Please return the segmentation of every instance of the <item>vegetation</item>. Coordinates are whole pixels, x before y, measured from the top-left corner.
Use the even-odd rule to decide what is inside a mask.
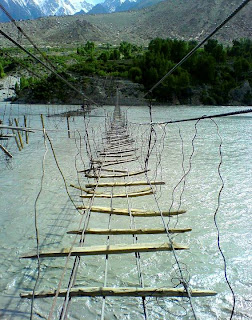
[[[252,62],[252,41],[248,39],[242,39],[239,41],[233,41],[233,46],[225,48],[216,40],[209,40],[207,44],[203,48],[199,50],[160,85],[153,93],[154,97],[161,101],[168,102],[176,95],[180,101],[188,101],[195,89],[201,88],[201,102],[205,104],[226,104],[230,101],[229,91],[237,87],[247,80],[252,84],[251,70]],[[151,41],[146,53],[135,61],[134,66],[129,72],[132,80],[143,83],[146,89],[149,89],[161,78],[195,46],[196,42],[188,42],[180,40],[162,39],[157,38]]]
[[[72,83],[80,87],[86,87],[89,78],[94,76],[130,79],[135,82],[142,84],[147,91],[160,79],[196,45],[196,41],[187,41],[157,38],[150,42],[148,48],[142,48],[124,41],[117,47],[113,47],[109,44],[98,47],[92,42],[88,41],[84,44],[76,48],[60,49],[45,49],[48,57],[60,73]],[[231,99],[230,93],[235,89],[243,85],[247,81],[252,87],[252,75],[251,71],[252,61],[252,40],[246,39],[234,40],[231,46],[225,47],[216,40],[212,39],[208,42],[183,64],[159,86],[153,92],[153,98],[165,103],[172,103],[175,99],[182,103],[190,103],[191,98],[197,94],[202,104],[227,105]],[[20,55],[17,49],[3,49],[0,58],[0,77],[18,69],[18,64],[22,64],[23,75],[20,82],[16,87],[16,94],[21,95],[29,88],[35,100],[46,101],[52,99],[67,99],[69,89],[54,76],[48,76],[38,64],[34,64],[29,57]],[[244,105],[251,100],[251,89],[242,97]],[[31,70],[40,77],[36,79],[28,72],[24,69]],[[3,53],[15,56],[14,60],[7,58]]]

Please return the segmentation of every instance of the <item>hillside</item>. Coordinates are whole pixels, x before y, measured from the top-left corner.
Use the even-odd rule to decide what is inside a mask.
[[[156,37],[166,38],[170,37],[188,40],[193,39],[200,40],[237,7],[241,0],[233,0],[230,4],[229,0],[168,0],[144,9],[128,12],[121,12],[109,14],[85,15],[43,18],[18,22],[21,27],[34,39],[37,44],[45,46],[69,46],[89,40],[104,43],[119,44],[122,40],[140,44],[146,44],[152,39]],[[230,42],[234,39],[243,37],[252,38],[252,29],[251,22],[252,6],[251,1],[243,10],[216,35],[217,39],[223,42]],[[18,39],[17,32],[12,23],[0,23],[1,29],[16,39]],[[8,41],[0,37],[0,45],[4,46],[8,45]],[[22,44],[26,44],[25,39],[22,39]]]

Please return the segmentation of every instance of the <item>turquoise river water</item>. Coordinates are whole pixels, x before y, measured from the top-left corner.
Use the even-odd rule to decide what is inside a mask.
[[[66,193],[64,183],[57,167],[48,140],[45,146],[41,128],[40,114],[44,114],[45,125],[67,185],[87,182],[86,178],[76,172],[88,166],[86,144],[83,137],[87,126],[91,148],[99,147],[104,130],[105,114],[112,114],[113,107],[90,110],[85,122],[82,116],[70,116],[71,139],[67,135],[66,117],[46,117],[70,110],[77,110],[76,106],[13,105],[0,103],[0,118],[7,124],[9,119],[19,118],[19,124],[23,126],[23,115],[27,116],[29,126],[37,130],[29,135],[29,144],[25,144],[22,151],[18,151],[14,138],[0,142],[13,154],[13,159],[9,159],[0,151],[0,319],[30,319],[30,300],[20,298],[19,294],[33,289],[37,273],[37,261],[19,257],[36,248],[34,220],[35,201],[41,187],[42,166],[43,156],[45,169],[42,188],[36,207],[37,211],[40,249],[70,246],[74,239],[74,235],[67,234],[68,230],[78,228],[81,216],[74,208]],[[232,295],[225,280],[223,260],[217,247],[217,232],[214,222],[214,216],[218,203],[218,194],[222,184],[218,172],[220,160],[219,150],[220,140],[215,123],[210,120],[202,120],[197,125],[197,134],[194,140],[194,152],[192,158],[192,140],[195,134],[195,121],[177,124],[155,126],[155,136],[157,140],[150,158],[150,178],[161,179],[167,183],[157,192],[158,202],[162,209],[169,210],[173,197],[173,210],[179,207],[188,211],[185,215],[165,221],[172,226],[193,228],[191,232],[175,236],[176,242],[188,245],[191,249],[176,253],[183,266],[184,273],[192,288],[215,290],[218,294],[212,297],[192,298],[197,319],[229,319],[232,307]],[[222,140],[222,164],[220,168],[224,183],[217,215],[217,222],[220,232],[220,244],[226,259],[227,275],[235,294],[236,302],[234,319],[252,319],[252,273],[251,269],[252,227],[251,211],[252,199],[252,160],[252,115],[248,114],[216,119]],[[170,252],[141,253],[141,271],[146,286],[159,287],[172,287],[176,277],[172,256]],[[121,107],[127,115],[130,133],[135,137],[140,162],[129,164],[131,172],[138,169],[145,159],[150,126],[139,124],[149,122],[149,107]],[[137,268],[134,254],[110,256],[108,261],[107,286],[138,286]],[[146,303],[149,319],[194,319],[187,299],[147,298]],[[159,106],[153,108],[153,122],[195,117],[244,109],[240,107],[215,107]],[[144,319],[141,298],[106,298],[105,319],[135,320]],[[103,256],[82,258],[76,280],[76,286],[104,286],[105,261]],[[67,319],[100,319],[103,298],[72,298]],[[42,259],[38,290],[53,290],[57,288],[66,258]],[[53,303],[53,298],[36,299],[34,306],[34,319],[47,319]],[[153,196],[131,198],[130,203],[132,208],[157,209]],[[90,220],[90,227],[108,227],[108,215],[93,213]],[[162,226],[160,218],[135,218],[136,227]],[[111,217],[111,228],[130,227],[129,218]],[[158,242],[167,241],[166,235],[138,236],[139,242]],[[107,236],[89,236],[84,240],[87,245],[107,243]],[[111,236],[109,244],[132,243],[132,236]],[[62,282],[62,288],[67,287],[72,264],[71,258]],[[58,297],[52,319],[58,319],[63,300]],[[191,167],[187,175],[182,195],[183,183],[173,192],[174,188],[183,176],[183,163],[185,172]],[[79,193],[74,189],[68,189],[76,204],[80,204]],[[113,207],[125,207],[125,200],[114,199]],[[110,206],[106,199],[97,201],[95,205]],[[131,180],[143,180],[143,175]]]

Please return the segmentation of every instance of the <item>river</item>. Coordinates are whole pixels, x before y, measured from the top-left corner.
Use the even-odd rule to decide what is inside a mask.
[[[224,264],[217,245],[217,231],[213,220],[218,204],[218,196],[222,183],[217,169],[222,159],[220,171],[224,184],[216,219],[220,234],[220,245],[226,259],[228,279],[234,291],[236,302],[234,319],[252,319],[251,233],[252,229],[251,211],[252,199],[251,163],[252,142],[252,116],[248,114],[217,119],[215,124],[212,120],[202,120],[195,126],[195,122],[155,126],[152,140],[157,139],[149,160],[150,178],[161,179],[167,183],[157,192],[160,208],[169,210],[173,197],[173,208],[186,209],[187,213],[169,221],[171,226],[191,227],[192,231],[175,237],[177,242],[189,246],[190,250],[178,252],[178,257],[183,265],[183,272],[193,288],[215,290],[218,294],[212,297],[192,298],[193,304],[198,319],[229,319],[232,307],[232,296],[224,276]],[[44,122],[59,164],[68,187],[71,183],[77,184],[78,178],[83,185],[88,180],[76,172],[83,169],[83,162],[87,168],[88,161],[84,136],[87,126],[92,149],[101,143],[101,134],[104,130],[105,113],[111,114],[113,107],[94,109],[87,115],[85,122],[82,116],[70,116],[71,138],[68,139],[66,117],[46,117],[70,110],[77,110],[76,106],[15,105],[0,103],[0,118],[7,124],[9,119],[19,118],[19,124],[23,126],[23,116],[27,115],[28,125],[36,131],[29,134],[29,144],[24,143],[23,151],[18,151],[14,139],[2,143],[13,154],[13,159],[8,159],[0,151],[0,319],[30,319],[30,300],[20,298],[19,294],[33,289],[37,273],[37,262],[19,257],[36,248],[34,221],[35,201],[41,191],[36,205],[40,249],[69,246],[75,238],[66,231],[78,228],[81,217],[75,210],[66,192],[62,176],[57,166],[48,140],[44,144],[40,115],[44,113]],[[169,252],[141,253],[141,269],[146,286],[160,287],[165,286],[170,287],[175,277],[174,263]],[[135,256],[128,254],[109,257],[107,286],[138,286],[138,277]],[[159,106],[152,109],[154,123],[246,109],[241,107]],[[188,300],[161,298],[147,298],[148,319],[193,319]],[[127,115],[130,130],[139,148],[140,163],[145,160],[150,127],[143,124],[149,121],[149,107],[121,107]],[[105,319],[144,319],[139,298],[107,298],[105,308]],[[103,286],[105,262],[102,256],[81,258],[76,285],[89,286]],[[38,290],[56,290],[65,262],[65,258],[42,259]],[[69,311],[69,319],[100,319],[102,298],[82,298],[72,298]],[[34,319],[47,318],[53,302],[52,298],[36,299],[34,306]],[[155,209],[155,201],[150,196],[131,199],[131,206],[136,208]],[[89,225],[95,227],[108,227],[108,216],[93,213]],[[111,227],[129,227],[129,219],[112,216]],[[165,241],[165,235],[139,236],[139,242]],[[86,238],[86,245],[105,243],[106,236],[90,236]],[[112,236],[109,244],[132,242],[132,236]],[[160,218],[145,218],[144,226],[161,226]],[[52,319],[57,319],[63,299],[58,297]],[[71,270],[71,260],[62,283],[62,288],[66,288]],[[69,191],[76,204],[80,203],[78,191],[69,187]],[[183,192],[183,183],[173,191],[185,171],[187,173]],[[119,199],[112,203],[114,207],[125,207],[125,202]],[[137,227],[143,226],[143,218],[135,218]],[[131,170],[137,170],[140,164],[136,162],[130,165]],[[96,205],[108,206],[107,200],[99,200]],[[44,178],[41,190],[42,161],[44,165]],[[220,135],[222,141],[220,158]]]

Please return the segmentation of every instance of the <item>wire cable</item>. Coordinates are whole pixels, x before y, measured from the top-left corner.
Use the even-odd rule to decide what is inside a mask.
[[[217,221],[217,216],[219,211],[220,205],[221,195],[223,190],[225,186],[223,178],[221,172],[221,167],[223,162],[222,149],[222,137],[221,137],[218,124],[213,120],[211,119],[215,125],[216,126],[217,134],[219,138],[220,143],[219,144],[219,153],[220,161],[218,167],[218,174],[221,181],[221,185],[218,193],[217,206],[214,213],[214,222],[217,232],[217,245],[220,253],[223,260],[224,268],[224,274],[226,282],[231,292],[232,296],[233,303],[232,304],[232,308],[230,316],[230,320],[233,318],[236,303],[236,299],[234,291],[228,278],[227,271],[227,264],[225,256],[221,247],[220,240],[220,232]]]
[[[35,200],[34,207],[34,221],[35,229],[36,241],[37,261],[37,275],[35,283],[33,289],[31,304],[30,319],[31,320],[33,319],[34,303],[35,293],[40,276],[40,271],[41,263],[39,249],[39,239],[38,220],[38,213],[37,204],[39,199],[42,192],[44,179],[45,175],[45,163],[46,155],[48,151],[48,149],[46,141],[46,136],[45,129],[43,129],[43,133],[45,150],[43,157],[42,164],[42,173],[39,191]]]

